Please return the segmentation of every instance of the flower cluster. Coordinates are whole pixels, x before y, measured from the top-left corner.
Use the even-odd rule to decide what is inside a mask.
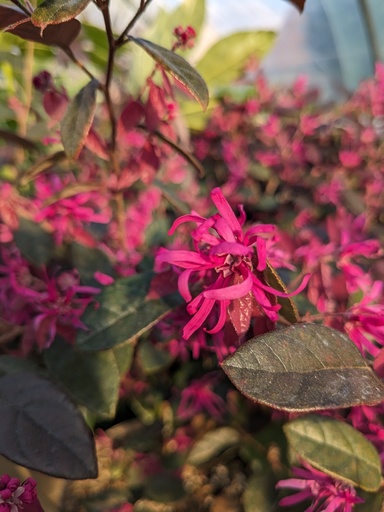
[[[1,288],[0,297],[0,320],[13,328],[18,327],[17,333],[22,335],[22,351],[27,354],[36,346],[41,350],[50,346],[56,334],[61,334],[68,342],[74,342],[76,330],[87,328],[80,319],[86,308],[93,300],[93,296],[100,292],[99,288],[80,285],[77,271],[73,270],[50,275],[45,268],[37,272],[30,266],[15,247],[5,246],[1,248],[0,279]]]
[[[9,475],[5,474],[0,477],[0,512],[17,512],[21,511],[28,512],[42,512],[42,508],[38,502],[36,488],[36,482],[31,478],[27,478],[22,484],[18,478],[11,478]]]
[[[355,504],[364,503],[363,499],[357,496],[356,491],[353,486],[336,479],[312,467],[303,461],[303,468],[293,467],[292,472],[295,477],[286,480],[282,480],[276,485],[277,489],[293,489],[297,491],[297,494],[283,498],[279,503],[282,506],[288,506],[295,505],[303,501],[308,501],[311,503],[305,512],[352,512]]]

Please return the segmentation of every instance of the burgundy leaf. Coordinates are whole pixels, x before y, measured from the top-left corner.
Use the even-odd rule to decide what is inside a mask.
[[[27,21],[11,30],[9,32],[23,39],[51,46],[56,46],[66,48],[75,40],[79,33],[81,28],[80,21],[72,20],[58,24],[54,27],[47,27],[41,36],[39,28],[33,25],[31,21]],[[10,6],[0,5],[0,30],[4,29],[8,26],[23,20],[27,20],[28,16],[21,10],[14,6]]]
[[[363,358],[357,348],[348,337],[340,332],[320,324],[297,324],[290,327],[272,332],[253,338],[245,343],[233,354],[223,361],[222,367],[235,386],[250,399],[278,409],[290,411],[305,411],[347,407],[362,405],[375,405],[384,400],[384,386]]]

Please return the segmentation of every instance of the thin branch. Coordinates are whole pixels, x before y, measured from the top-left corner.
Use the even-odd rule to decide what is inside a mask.
[[[140,5],[136,13],[125,29],[116,41],[116,47],[119,47],[123,45],[126,41],[126,37],[132,29],[138,20],[145,11],[148,6],[151,2],[153,0],[140,0]]]
[[[167,137],[159,131],[154,130],[150,132],[157,137],[165,143],[171,147],[193,166],[198,172],[201,178],[205,175],[205,171],[203,167],[197,159],[190,153],[178,145],[178,144]],[[138,129],[139,128],[145,131],[148,131],[144,125],[138,125]]]
[[[91,80],[95,80],[98,81],[94,75],[80,62],[74,54],[71,48],[69,47],[62,47],[62,49],[69,58],[81,69],[86,73]]]

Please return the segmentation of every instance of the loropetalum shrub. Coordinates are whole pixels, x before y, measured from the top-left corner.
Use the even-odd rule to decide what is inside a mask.
[[[0,370],[2,410],[0,453],[20,464],[69,480],[100,478],[71,484],[64,496],[63,510],[238,510],[270,512],[292,504],[312,512],[360,510],[374,512],[381,510],[382,497],[384,365],[383,163],[384,67],[378,63],[375,77],[362,84],[344,105],[321,108],[301,78],[290,90],[273,91],[260,75],[254,82],[243,80],[244,99],[235,101],[228,91],[210,112],[204,130],[188,134],[178,103],[189,93],[206,109],[209,97],[203,79],[178,53],[191,48],[196,34],[192,27],[174,27],[174,43],[168,49],[135,35],[136,23],[151,2],[143,0],[121,35],[113,32],[108,2],[95,1],[105,21],[106,57],[97,67],[84,54],[88,41],[75,17],[89,2],[48,0],[33,9],[29,2],[0,5],[1,26],[20,38],[62,49],[77,70],[76,81],[66,80],[62,67],[48,66],[28,75],[33,66],[30,42],[21,83],[34,85],[30,96],[18,97],[19,83],[1,92],[10,110],[1,122],[0,135],[9,144],[2,150],[0,201]],[[123,55],[134,43],[154,61],[153,71],[137,94],[122,86]],[[2,476],[0,510],[40,510],[32,481],[21,482]],[[76,86],[84,75],[89,82]]]

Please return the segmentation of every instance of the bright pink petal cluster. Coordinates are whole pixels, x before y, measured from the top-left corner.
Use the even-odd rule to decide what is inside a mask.
[[[352,512],[355,504],[364,503],[363,499],[357,496],[354,487],[330,476],[312,467],[303,461],[304,468],[293,467],[292,471],[296,478],[292,478],[280,481],[276,486],[277,489],[293,489],[297,491],[295,495],[288,496],[280,500],[279,506],[291,506],[308,500],[312,503],[306,510],[306,512]]]
[[[37,501],[36,482],[31,478],[27,478],[22,484],[18,478],[11,478],[9,475],[5,474],[0,477],[0,512],[15,512],[32,510],[33,509],[28,506],[39,502]],[[43,511],[40,506],[38,508],[34,507],[33,510],[39,511]]]
[[[192,418],[197,414],[205,411],[212,417],[219,419],[221,419],[227,408],[225,402],[213,389],[216,378],[216,374],[212,373],[206,375],[199,379],[194,381],[181,392],[181,399],[177,411],[177,415],[183,419],[188,419]]]
[[[158,271],[167,263],[185,269],[180,275],[178,281],[179,292],[188,303],[187,312],[194,317],[184,326],[183,335],[187,340],[208,318],[216,305],[218,309],[216,325],[206,332],[214,334],[223,329],[227,319],[227,309],[232,301],[246,297],[250,298],[252,303],[256,302],[258,307],[273,322],[277,322],[279,306],[274,299],[276,296],[287,297],[298,293],[306,286],[309,276],[305,277],[301,285],[295,292],[288,294],[274,289],[266,283],[263,273],[267,267],[267,240],[275,236],[277,231],[275,226],[258,224],[243,232],[243,228],[246,218],[243,206],[239,205],[240,215],[238,219],[218,187],[211,191],[211,199],[219,212],[209,217],[205,218],[196,213],[182,216],[175,221],[169,232],[170,236],[184,222],[194,222],[196,227],[191,234],[195,251],[160,249],[157,255],[155,267]],[[204,290],[193,298],[190,288],[191,284],[196,283],[199,279],[203,281]]]

